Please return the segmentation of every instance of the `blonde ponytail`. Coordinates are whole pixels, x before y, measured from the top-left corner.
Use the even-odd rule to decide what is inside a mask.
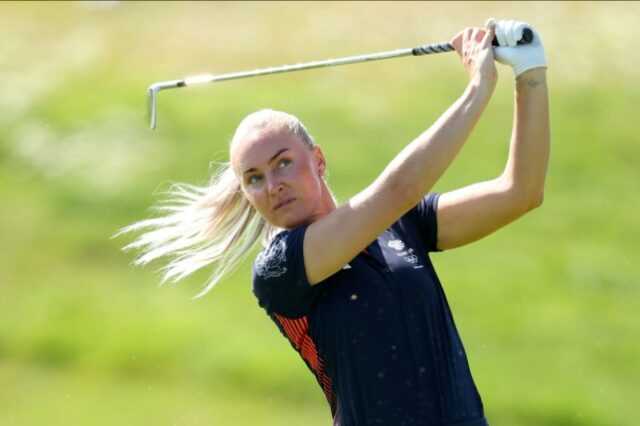
[[[234,270],[246,256],[256,241],[270,228],[245,198],[232,168],[226,163],[213,175],[210,184],[204,187],[180,183],[173,185],[167,193],[169,198],[154,208],[165,216],[140,221],[121,230],[117,235],[134,231],[146,231],[133,242],[123,248],[124,250],[139,249],[144,253],[134,261],[134,265],[144,265],[158,259],[169,257],[173,257],[161,270],[165,272],[161,283],[171,280],[175,282],[208,265],[214,265],[214,271],[204,289],[194,297],[200,297],[208,292],[224,276]]]
[[[204,267],[213,265],[213,273],[202,291],[194,297],[200,297],[207,293],[226,275],[231,272],[242,262],[257,240],[262,237],[265,242],[271,239],[280,229],[264,221],[244,196],[230,163],[223,163],[213,175],[209,185],[203,187],[182,183],[174,184],[165,195],[169,197],[155,208],[162,216],[141,221],[120,230],[115,236],[131,232],[143,232],[136,240],[124,247],[124,250],[138,249],[143,253],[134,261],[134,265],[145,265],[155,260],[170,258],[169,262],[160,269],[164,272],[162,283],[169,281],[175,282]],[[252,129],[268,125],[286,129],[299,136],[308,147],[315,145],[302,123],[294,116],[283,112],[266,109],[249,115],[240,124],[231,143],[241,140]]]

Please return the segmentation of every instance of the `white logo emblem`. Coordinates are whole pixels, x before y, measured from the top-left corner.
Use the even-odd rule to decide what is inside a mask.
[[[418,262],[418,257],[415,255],[412,255],[404,257],[404,260],[410,263],[414,264]]]
[[[286,249],[286,244],[284,240],[280,239],[261,252],[260,252],[255,261],[255,268],[256,274],[266,279],[271,278],[275,278],[280,276],[287,272],[285,251]]]
[[[398,251],[400,251],[404,249],[405,245],[401,240],[392,240],[388,242],[388,246]]]
[[[395,240],[391,240],[386,244],[392,249],[396,250],[396,255],[401,258],[406,262],[412,265],[414,269],[419,269],[423,268],[423,265],[420,265],[418,256],[414,254],[414,248],[407,248],[404,242],[398,239],[393,239]]]

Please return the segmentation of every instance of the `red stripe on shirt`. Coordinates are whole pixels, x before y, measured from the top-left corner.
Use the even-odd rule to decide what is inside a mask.
[[[336,415],[336,400],[333,391],[331,379],[324,370],[324,361],[319,355],[315,343],[309,334],[308,318],[305,316],[298,318],[287,318],[274,313],[273,315],[284,331],[287,337],[302,357],[308,364],[315,374],[318,381],[323,390],[331,408],[332,415]]]

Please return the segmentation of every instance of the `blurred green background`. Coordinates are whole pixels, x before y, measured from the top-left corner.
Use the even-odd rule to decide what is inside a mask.
[[[118,229],[152,214],[151,207],[171,182],[207,183],[211,160],[226,160],[228,142],[238,122],[247,114],[264,106],[290,111],[301,118],[324,149],[330,168],[329,182],[342,202],[369,183],[405,144],[431,124],[463,91],[467,78],[456,54],[411,58],[250,79],[164,92],[159,97],[158,130],[148,130],[145,114],[145,91],[150,83],[207,72],[219,73],[387,50],[445,40],[467,25],[482,25],[487,17],[514,18],[532,23],[544,39],[549,65],[553,149],[544,205],[511,226],[475,244],[432,256],[446,289],[491,425],[636,425],[640,389],[640,241],[638,216],[640,56],[634,46],[639,34],[639,2],[367,3],[44,2],[40,3],[1,2],[0,9],[0,425],[329,425],[329,409],[314,378],[252,297],[248,263],[203,298],[194,300],[209,274],[202,272],[176,285],[157,286],[160,276],[153,267],[139,269],[129,266],[135,255],[119,251],[131,237],[110,238]],[[505,162],[511,126],[513,77],[510,70],[499,64],[500,80],[491,104],[461,155],[434,190],[444,191],[499,175]]]

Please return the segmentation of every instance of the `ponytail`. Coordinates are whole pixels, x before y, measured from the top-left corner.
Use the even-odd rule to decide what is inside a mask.
[[[170,261],[161,269],[164,273],[162,283],[169,281],[175,282],[208,265],[214,265],[214,272],[203,290],[194,297],[200,297],[209,292],[221,278],[231,272],[242,262],[257,240],[263,235],[272,235],[275,230],[273,226],[267,224],[252,207],[242,193],[234,171],[227,162],[213,175],[210,184],[204,187],[180,183],[173,185],[167,193],[168,199],[156,206],[155,210],[166,215],[160,217],[144,220],[131,225],[119,231],[117,235],[134,231],[146,231],[133,242],[124,247],[124,250],[138,249],[144,251],[134,262],[135,266],[145,265],[155,260],[171,256]]]
[[[119,231],[116,236],[126,233],[144,231],[136,240],[124,247],[124,251],[135,249],[143,252],[133,263],[137,266],[145,265],[155,260],[169,258],[168,263],[161,268],[164,273],[161,283],[168,281],[175,282],[206,266],[213,265],[213,273],[202,291],[194,297],[200,297],[207,293],[226,275],[231,272],[244,260],[256,241],[262,237],[264,242],[269,241],[280,229],[266,222],[251,205],[242,192],[239,182],[230,163],[223,163],[213,175],[208,186],[203,187],[182,183],[174,184],[166,194],[168,198],[154,208],[163,216],[137,222]],[[269,125],[284,128],[300,137],[307,146],[314,147],[313,140],[302,123],[294,116],[283,112],[266,109],[249,115],[240,124],[231,143],[239,141],[251,130]]]

